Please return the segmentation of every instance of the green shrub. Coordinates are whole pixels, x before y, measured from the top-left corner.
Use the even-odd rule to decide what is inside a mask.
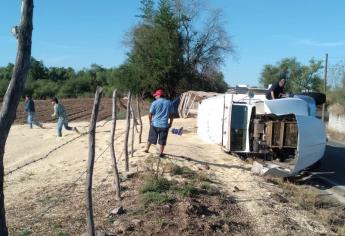
[[[32,235],[32,231],[28,230],[29,229],[25,229],[21,231],[18,235],[19,236],[27,236]]]
[[[173,197],[168,195],[168,194],[156,192],[145,192],[141,197],[142,206],[147,207],[151,204],[160,205],[164,204],[171,203],[175,200],[174,199]]]
[[[149,175],[144,178],[144,182],[143,186],[140,190],[141,193],[154,192],[160,193],[168,191],[170,189],[171,183],[170,181],[164,178],[160,177],[156,177],[153,175]]]
[[[197,188],[190,184],[187,184],[180,186],[176,188],[176,191],[180,196],[185,197],[189,197],[194,196],[200,193],[200,192]]]
[[[0,82],[0,97],[2,98],[5,94],[7,90],[9,84],[9,80],[5,79],[1,79]]]
[[[183,167],[176,165],[171,169],[171,173],[174,175],[180,175],[186,178],[194,179],[195,178],[198,176],[196,172],[192,170],[188,167],[184,166]]]

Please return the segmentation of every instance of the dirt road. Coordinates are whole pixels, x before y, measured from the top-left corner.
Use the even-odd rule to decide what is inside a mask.
[[[11,234],[17,234],[28,229],[36,235],[55,235],[58,227],[73,235],[83,232],[85,225],[85,214],[83,206],[84,182],[87,156],[88,138],[72,132],[64,131],[63,137],[59,139],[55,137],[54,124],[45,124],[49,129],[42,130],[38,128],[30,130],[24,125],[16,125],[12,127],[6,148],[5,159],[5,172],[9,172],[26,163],[43,158],[16,171],[6,176],[5,181],[5,192],[8,222]],[[312,235],[327,234],[328,230],[316,221],[309,218],[304,210],[297,210],[288,203],[280,201],[274,196],[279,189],[261,178],[251,174],[250,165],[222,151],[218,145],[205,143],[196,136],[196,119],[177,119],[174,123],[174,128],[183,126],[184,132],[182,136],[169,134],[168,143],[166,150],[167,156],[163,161],[177,163],[205,173],[225,191],[231,193],[239,204],[248,212],[248,216],[255,227],[257,235]],[[97,130],[96,157],[94,180],[94,191],[96,196],[100,190],[100,186],[111,183],[112,179],[111,161],[108,148],[110,123],[100,122]],[[150,154],[143,153],[144,143],[138,144],[136,139],[134,156],[130,161],[130,167],[132,171],[140,170],[145,159],[148,155],[156,155],[156,147],[152,147]],[[124,173],[124,162],[122,153],[123,145],[123,133],[124,121],[119,121],[117,126],[116,141],[117,156],[120,157],[119,166],[120,171]],[[114,199],[99,199],[95,197],[95,212],[96,222],[100,223],[109,212],[104,212],[102,205],[104,201],[110,203]],[[75,123],[70,124],[75,125],[83,132],[87,132],[87,123]],[[144,141],[147,135],[148,123],[147,116],[144,120]],[[65,222],[73,222],[72,225]]]

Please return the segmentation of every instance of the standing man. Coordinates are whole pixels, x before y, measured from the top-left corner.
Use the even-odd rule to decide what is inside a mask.
[[[173,109],[170,101],[164,98],[164,94],[163,90],[159,89],[153,94],[156,100],[151,104],[149,113],[149,117],[150,127],[148,141],[145,151],[148,154],[151,144],[157,144],[157,139],[160,146],[160,152],[159,156],[162,157],[164,156],[164,150],[166,143],[169,129],[172,125],[173,121]]]
[[[58,100],[55,96],[51,101],[51,102],[54,107],[54,114],[52,114],[52,117],[57,118],[57,136],[60,137],[62,136],[62,127],[64,126],[66,130],[73,130],[79,133],[79,132],[76,127],[72,127],[68,126],[68,119],[64,106],[61,104],[59,104]]]
[[[280,98],[285,96],[284,89],[284,88],[286,81],[286,76],[284,75],[282,75],[279,80],[272,85],[269,89],[266,94],[266,98],[269,100],[279,99]]]
[[[43,128],[43,125],[35,119],[35,105],[33,100],[31,96],[32,95],[26,95],[25,98],[25,112],[29,113],[28,114],[27,121],[31,129],[33,128],[33,124],[41,128]]]

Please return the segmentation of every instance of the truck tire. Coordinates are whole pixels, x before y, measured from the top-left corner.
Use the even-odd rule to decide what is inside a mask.
[[[317,105],[321,105],[325,103],[326,101],[326,95],[324,93],[312,92],[302,92],[298,93],[294,93],[297,95],[302,95],[311,97],[315,100],[315,104]]]

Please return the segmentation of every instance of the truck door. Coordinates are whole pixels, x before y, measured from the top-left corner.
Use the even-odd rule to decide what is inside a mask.
[[[246,150],[247,134],[248,124],[247,120],[248,116],[248,106],[244,104],[238,104],[234,105],[233,103],[231,110],[230,134],[230,147],[231,151],[236,152],[236,151],[240,152]]]

